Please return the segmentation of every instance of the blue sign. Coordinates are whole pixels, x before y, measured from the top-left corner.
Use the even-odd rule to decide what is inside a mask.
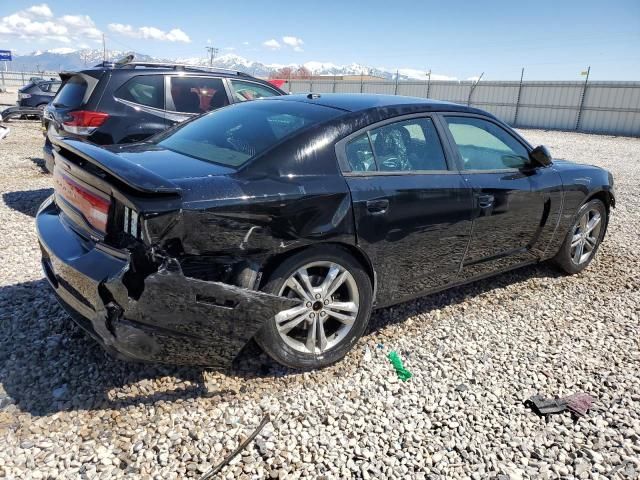
[[[0,50],[0,61],[12,61],[12,55],[10,50]]]

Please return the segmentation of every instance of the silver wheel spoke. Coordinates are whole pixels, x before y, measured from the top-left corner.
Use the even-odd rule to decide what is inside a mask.
[[[582,256],[583,250],[583,242],[581,241],[577,246],[575,250],[575,253],[573,257],[575,263],[579,264]]]
[[[337,276],[340,274],[340,269],[336,264],[332,264],[325,278],[320,287],[322,292],[321,294],[323,297],[327,296],[327,292],[332,285]]]
[[[355,317],[354,317],[340,313],[330,309],[327,309],[327,314],[336,319],[342,323],[346,325],[351,325],[355,322]]]
[[[589,234],[590,233],[599,225],[601,220],[601,216],[599,214],[595,214],[589,222],[587,223],[585,233]]]
[[[581,232],[585,232],[587,225],[588,217],[588,213],[585,213],[580,220],[580,226],[579,224],[580,230]]]
[[[298,281],[292,276],[287,280],[286,285],[290,287],[293,290],[299,295],[301,299],[311,301],[313,297],[309,295]]]
[[[574,248],[581,242],[582,238],[580,234],[575,234],[572,238],[571,248]]]
[[[277,326],[279,332],[283,333],[287,333],[300,324],[307,317],[308,313],[306,312],[291,320],[284,322]]]
[[[345,281],[349,273],[345,270],[342,274],[335,279],[327,291],[325,296],[330,297]]]
[[[320,351],[324,351],[326,349],[327,345],[327,340],[324,328],[324,322],[320,319],[319,318],[316,322],[318,331],[317,334],[319,347]]]
[[[300,278],[302,281],[302,285],[308,294],[307,298],[312,299],[313,299],[313,287],[311,284],[308,274],[307,269],[303,267],[297,271]]]
[[[347,312],[356,313],[358,310],[358,306],[353,302],[333,302],[328,304],[326,308],[333,310],[345,311]]]
[[[317,320],[315,317],[308,329],[306,343],[306,347],[309,352],[314,353],[316,344],[316,331],[317,327],[316,326]]]
[[[280,312],[275,316],[275,320],[277,324],[281,324],[290,320],[300,315],[308,312],[308,308],[304,305],[300,305]]]

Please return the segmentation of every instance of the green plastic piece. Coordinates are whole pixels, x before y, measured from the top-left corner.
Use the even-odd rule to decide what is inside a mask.
[[[396,351],[392,351],[388,354],[388,358],[391,363],[396,371],[398,378],[402,381],[406,381],[413,376],[407,369],[404,368],[401,358]]]

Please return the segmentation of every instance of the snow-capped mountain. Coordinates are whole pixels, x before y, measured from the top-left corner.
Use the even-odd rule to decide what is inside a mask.
[[[267,77],[286,67],[295,70],[303,67],[313,75],[371,75],[394,80],[397,70],[381,67],[372,67],[355,63],[347,65],[339,65],[328,62],[311,61],[301,64],[268,64],[250,60],[235,54],[225,54],[216,58],[213,63],[215,67],[241,71],[259,77]],[[14,55],[14,61],[7,67],[11,70],[42,71],[77,70],[98,64],[103,61],[103,51],[99,49],[76,49],[64,47],[41,51],[36,51],[26,55]],[[109,50],[107,56],[109,60],[113,61],[133,53],[135,60],[153,62],[169,62],[208,66],[210,59],[202,57],[178,58],[171,59],[154,57],[134,52]],[[409,68],[400,68],[398,77],[402,80],[412,79],[427,80],[426,72]],[[433,74],[431,80],[453,80],[456,78]]]

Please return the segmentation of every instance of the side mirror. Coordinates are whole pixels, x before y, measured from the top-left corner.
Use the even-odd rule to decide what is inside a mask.
[[[534,148],[530,153],[530,157],[532,161],[541,166],[546,167],[552,164],[552,159],[551,155],[546,147],[541,145]]]

